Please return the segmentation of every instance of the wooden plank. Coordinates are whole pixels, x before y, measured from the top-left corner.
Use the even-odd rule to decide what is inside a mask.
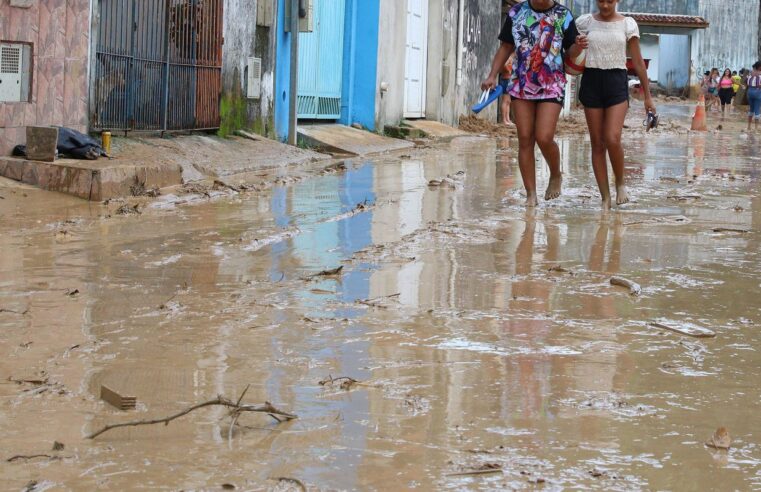
[[[100,398],[120,410],[128,410],[135,409],[137,400],[137,398],[133,396],[123,396],[115,391],[101,384],[101,391]]]

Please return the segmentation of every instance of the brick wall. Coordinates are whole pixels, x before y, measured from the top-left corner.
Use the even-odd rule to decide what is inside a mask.
[[[87,130],[87,112],[88,86],[87,75],[89,39],[90,35],[89,18],[90,0],[28,0],[29,8],[11,6],[11,0],[0,0],[0,40],[7,42],[23,42],[32,43],[32,78],[30,91],[31,101],[19,103],[0,103],[0,155],[8,155],[14,145],[25,142],[25,127],[31,125],[63,125],[82,131]]]

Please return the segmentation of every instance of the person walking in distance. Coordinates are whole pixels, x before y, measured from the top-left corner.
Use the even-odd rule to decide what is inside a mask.
[[[761,120],[761,61],[757,61],[753,66],[752,70],[747,79],[747,93],[749,105],[748,123],[747,130],[749,133],[751,130],[751,123],[755,121],[755,129],[759,130],[759,120]]]
[[[513,122],[511,121],[510,114],[511,98],[509,94],[509,86],[512,73],[512,67],[514,59],[514,54],[512,54],[504,66],[500,78],[500,82],[503,86],[504,89],[503,96],[501,96],[501,104],[500,108],[503,124],[509,126],[513,126]]]
[[[527,196],[526,205],[532,208],[538,204],[536,188],[535,163],[535,145],[538,145],[550,168],[550,179],[545,195],[546,200],[556,199],[561,195],[562,180],[559,149],[554,139],[557,124],[564,100],[566,80],[563,60],[564,52],[576,58],[586,46],[586,37],[578,35],[574,19],[569,9],[552,0],[526,0],[511,7],[499,37],[501,45],[494,57],[490,73],[481,85],[482,90],[489,90],[496,87],[498,75],[511,54],[515,53],[509,93],[519,142],[518,161]]]
[[[727,68],[722,75],[718,83],[719,90],[718,94],[721,104],[722,120],[725,116],[727,107],[731,105],[732,98],[734,95],[733,83],[731,70]]]
[[[616,203],[621,205],[629,202],[624,176],[624,154],[621,138],[625,119],[629,106],[628,79],[626,65],[628,48],[643,92],[645,112],[657,113],[651,96],[646,66],[640,50],[638,25],[634,19],[623,16],[617,12],[618,0],[597,0],[598,13],[581,15],[577,21],[579,32],[587,34],[589,45],[586,60],[586,66],[581,82],[579,98],[584,107],[592,148],[592,166],[601,196],[603,209],[609,209],[611,205],[606,155],[610,160],[615,177]]]

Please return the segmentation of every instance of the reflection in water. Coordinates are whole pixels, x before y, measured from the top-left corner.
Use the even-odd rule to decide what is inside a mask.
[[[754,389],[759,375],[758,232],[761,228],[757,162],[747,141],[689,135],[682,139],[650,135],[627,144],[627,166],[637,204],[602,215],[595,200],[586,142],[566,140],[561,145],[567,188],[565,197],[528,213],[512,199],[521,187],[512,142],[469,138],[417,152],[410,160],[387,156],[349,163],[346,172],[314,177],[264,192],[130,217],[103,218],[102,207],[28,190],[34,200],[1,199],[0,308],[29,314],[0,313],[3,337],[2,379],[45,375],[59,386],[34,395],[17,385],[3,385],[3,448],[7,455],[47,450],[58,439],[74,457],[60,462],[2,463],[0,472],[16,489],[35,479],[77,488],[214,488],[229,482],[243,489],[269,487],[268,477],[289,476],[314,486],[341,489],[522,488],[541,479],[552,487],[676,489],[709,480],[737,490],[760,486],[760,454],[753,426],[761,404]],[[265,417],[249,416],[230,434],[225,411],[198,412],[166,427],[116,430],[91,443],[81,434],[106,422],[126,418],[96,399],[101,383],[138,397],[140,417],[163,415],[216,394],[239,395],[247,385],[249,402],[271,401],[299,414],[299,420],[277,426]],[[716,329],[717,339],[697,341],[648,328],[647,321],[659,317],[690,320]],[[701,444],[719,424],[729,426],[736,443],[723,460],[714,460]],[[641,282],[644,295],[635,299],[607,282],[614,273]],[[503,474],[457,478],[447,474],[488,464],[503,466]],[[369,383],[348,391],[318,382],[329,376],[350,376]],[[428,188],[428,182],[462,170],[467,171],[458,189]],[[753,229],[749,234],[714,234],[714,226]],[[339,275],[311,277],[318,272],[341,266]],[[668,200],[674,194],[699,195],[700,200]]]

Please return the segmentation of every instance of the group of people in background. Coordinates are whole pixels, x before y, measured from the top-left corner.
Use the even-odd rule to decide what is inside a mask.
[[[732,71],[727,67],[722,74],[717,67],[709,71],[705,71],[700,82],[702,92],[705,97],[705,105],[708,112],[712,107],[716,111],[720,111],[723,118],[727,112],[727,108],[731,108],[734,99],[743,95],[741,89],[746,89],[747,103],[750,107],[748,118],[748,130],[752,129],[751,124],[755,121],[756,129],[758,129],[761,116],[761,62],[755,62],[752,70],[744,68],[739,71]],[[746,104],[744,100],[738,104]]]

